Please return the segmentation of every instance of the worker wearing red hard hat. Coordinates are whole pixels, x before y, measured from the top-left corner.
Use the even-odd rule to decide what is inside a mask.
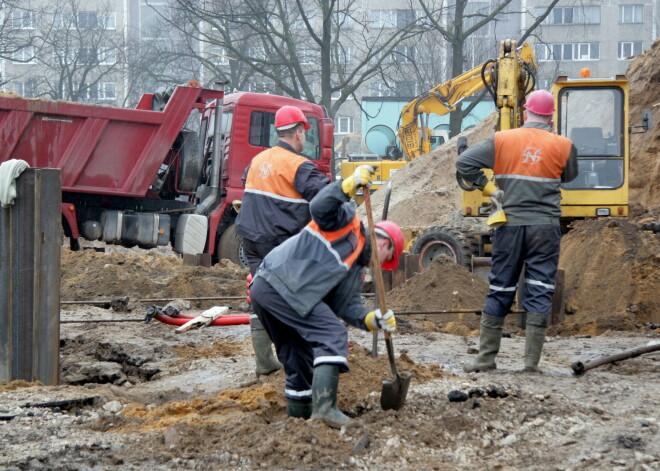
[[[458,175],[491,198],[496,208],[487,222],[493,229],[492,267],[489,277],[489,290],[481,318],[479,354],[473,363],[464,365],[465,372],[489,371],[496,368],[495,359],[499,351],[504,319],[512,306],[523,267],[525,271],[522,306],[526,313],[526,334],[524,372],[537,372],[550,316],[560,247],[561,230],[559,220],[561,215],[560,200],[560,183],[574,180],[578,175],[577,151],[571,140],[553,133],[554,97],[546,90],[537,90],[527,95],[523,113],[524,125],[519,128],[497,132],[493,137],[480,142],[460,154],[456,164]],[[482,168],[492,169],[495,181],[489,181]]]
[[[334,182],[320,191],[310,204],[312,220],[300,233],[274,249],[265,257],[251,284],[251,295],[254,309],[273,341],[285,371],[285,392],[288,416],[323,420],[328,426],[339,427],[349,420],[337,407],[339,373],[348,371],[348,333],[340,318],[350,325],[366,330],[382,329],[392,333],[397,326],[392,310],[384,312],[364,307],[360,296],[364,270],[371,260],[370,240],[356,213],[355,206],[349,202],[359,187],[369,187],[374,168],[364,165],[357,168],[353,175],[341,181]],[[377,253],[383,269],[395,269],[404,246],[404,237],[400,228],[392,221],[382,221],[375,226]]]
[[[250,277],[254,275],[264,256],[275,247],[297,233],[310,221],[309,202],[318,192],[330,182],[329,178],[321,173],[313,163],[301,154],[306,143],[305,132],[311,128],[307,119],[300,108],[293,106],[283,106],[275,114],[274,126],[279,140],[275,146],[256,155],[245,172],[245,189],[239,213],[236,222],[236,231],[243,239],[243,249],[250,268]],[[280,369],[281,365],[273,355],[271,341],[256,315],[251,313],[251,333],[256,362],[256,375],[269,374]]]

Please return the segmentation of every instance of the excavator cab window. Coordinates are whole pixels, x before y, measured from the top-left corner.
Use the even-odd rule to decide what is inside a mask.
[[[578,154],[579,176],[573,181],[561,186],[568,190],[587,189],[610,189],[620,187],[624,182],[624,92],[618,87],[592,87],[565,87],[559,92],[558,107],[558,133],[570,138],[576,147]]]

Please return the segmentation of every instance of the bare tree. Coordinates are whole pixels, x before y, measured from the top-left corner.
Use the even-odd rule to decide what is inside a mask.
[[[30,1],[7,0],[1,3],[0,28],[0,59],[13,64],[24,64],[34,60],[34,44],[36,36],[33,24],[36,20],[36,16]],[[14,75],[0,76],[0,86],[5,89],[9,83],[18,79],[25,81],[25,69]]]
[[[451,73],[450,77],[455,77],[466,71],[465,63],[466,55],[465,47],[468,40],[472,35],[490,24],[496,24],[499,16],[522,12],[513,12],[508,8],[513,0],[502,0],[496,3],[493,9],[488,9],[472,11],[468,10],[468,0],[455,0],[447,4],[443,2],[437,4],[432,0],[419,0],[421,6],[429,20],[432,30],[440,34],[451,46],[451,53],[449,59]],[[474,100],[470,106],[463,111],[459,103],[457,111],[450,114],[450,136],[460,133],[462,121],[465,115],[471,111],[479,100]],[[546,17],[559,0],[551,0],[543,13],[537,17],[533,24],[523,33],[520,42],[524,41]],[[493,51],[496,50],[497,44],[493,44]]]
[[[14,5],[11,13],[7,16],[12,34],[12,44],[3,47],[7,56],[11,55],[12,64],[27,64],[22,67],[14,65],[6,80],[21,80],[31,84],[30,95],[72,101],[101,102],[115,102],[117,95],[117,83],[123,62],[122,53],[124,49],[123,32],[116,28],[116,14],[108,3],[92,10],[79,0],[56,0],[48,3],[40,2],[40,9],[21,1],[21,9]]]
[[[413,14],[407,13],[389,19],[391,24],[374,23],[369,12],[358,8],[358,2],[333,0],[226,0],[202,2],[195,0],[174,0],[173,5],[174,13],[168,20],[171,25],[199,44],[199,50],[188,52],[197,56],[212,75],[204,81],[227,80],[233,88],[242,89],[262,83],[263,90],[283,94],[324,105],[332,117],[345,101],[352,96],[369,80],[393,69],[391,57],[397,53],[397,47],[423,32]]]

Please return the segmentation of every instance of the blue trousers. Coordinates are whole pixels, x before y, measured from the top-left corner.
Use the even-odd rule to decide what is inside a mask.
[[[326,303],[318,303],[305,318],[296,313],[282,297],[262,278],[256,278],[253,282],[251,288],[252,307],[274,343],[279,361],[283,364],[285,373],[285,397],[293,399],[303,400],[312,398],[312,387],[313,369],[322,364],[331,364],[339,366],[340,372],[348,372],[348,336],[347,329]]]
[[[492,238],[493,247],[491,272],[489,276],[489,293],[486,297],[484,313],[490,316],[503,317],[509,312],[514,300],[521,272],[524,266],[525,272],[523,309],[528,312],[551,315],[553,293],[555,288],[555,280],[560,250],[561,228],[557,225],[509,226],[505,225],[494,230]]]

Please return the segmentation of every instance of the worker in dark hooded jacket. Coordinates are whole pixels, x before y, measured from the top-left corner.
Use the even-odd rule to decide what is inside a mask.
[[[321,173],[311,161],[300,154],[304,148],[306,140],[305,134],[310,126],[303,112],[298,107],[286,105],[280,108],[275,115],[275,127],[279,140],[277,144],[254,157],[246,172],[244,193],[241,208],[236,221],[236,232],[243,237],[243,247],[250,269],[250,279],[254,275],[264,256],[272,249],[300,231],[310,221],[309,203],[318,192],[330,182],[329,178]],[[256,375],[267,375],[281,368],[281,365],[273,355],[271,341],[256,315],[251,313],[251,333],[256,362]]]
[[[364,271],[371,259],[370,241],[350,199],[360,187],[368,187],[374,168],[365,165],[357,168],[352,176],[323,188],[310,204],[312,221],[298,234],[272,250],[264,259],[255,276],[250,289],[254,309],[275,344],[279,360],[284,364],[288,416],[321,419],[329,426],[338,427],[349,420],[337,407],[339,373],[348,371],[348,336],[346,328],[340,319],[355,327],[373,331],[381,328],[392,333],[397,325],[391,309],[384,313],[363,306],[360,294]],[[395,269],[404,245],[404,237],[399,227],[391,221],[381,221],[375,228],[378,257],[384,269]]]

